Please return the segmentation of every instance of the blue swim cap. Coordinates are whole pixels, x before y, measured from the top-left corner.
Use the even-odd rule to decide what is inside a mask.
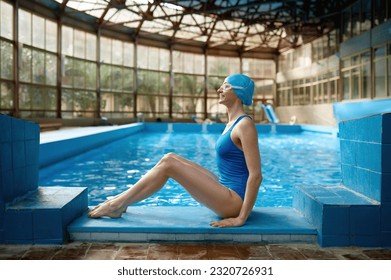
[[[232,87],[234,91],[234,92],[244,105],[249,106],[252,104],[252,100],[254,92],[254,82],[252,79],[245,75],[241,74],[232,74],[234,75],[229,75],[226,79],[226,80]]]

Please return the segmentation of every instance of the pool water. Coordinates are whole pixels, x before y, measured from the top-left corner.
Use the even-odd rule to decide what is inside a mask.
[[[96,149],[88,151],[81,155],[74,157],[40,170],[39,185],[44,186],[57,186],[88,187],[89,199],[89,205],[96,205],[113,196],[131,187],[168,152],[174,152],[203,166],[217,174],[214,145],[220,134],[206,133],[139,133],[111,143]],[[311,133],[302,133],[298,134],[258,134],[262,165],[263,180],[255,207],[290,207],[292,203],[292,188],[297,185],[333,185],[341,182],[339,144],[335,136]],[[135,205],[139,206],[200,206],[176,181],[170,179],[162,190]]]

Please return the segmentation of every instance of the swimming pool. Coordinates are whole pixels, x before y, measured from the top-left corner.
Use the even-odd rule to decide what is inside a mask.
[[[89,195],[89,205],[96,205],[130,187],[148,171],[165,153],[174,152],[196,162],[216,173],[214,144],[218,137],[219,133],[152,133],[146,132],[135,134],[114,142],[86,152],[81,155],[65,160],[40,170],[39,185],[44,186],[81,186],[88,187]],[[262,162],[263,180],[256,204],[257,207],[292,207],[292,190],[295,185],[332,185],[341,182],[339,146],[338,137],[323,134],[303,132],[291,134],[269,133],[271,134],[260,133],[258,138],[260,147]],[[140,206],[199,206],[199,204],[188,195],[179,184],[170,179],[163,189],[151,197],[135,205]]]

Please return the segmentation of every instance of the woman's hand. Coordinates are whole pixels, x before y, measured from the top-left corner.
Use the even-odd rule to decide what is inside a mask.
[[[210,225],[214,227],[224,228],[227,227],[239,227],[245,224],[246,220],[238,217],[236,218],[229,218],[218,221],[211,222]]]

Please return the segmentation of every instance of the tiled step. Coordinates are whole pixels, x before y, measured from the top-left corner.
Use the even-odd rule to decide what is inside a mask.
[[[184,207],[168,206],[166,207],[129,207],[126,213],[119,219],[102,218],[98,219],[91,219],[87,217],[86,213],[69,225],[68,230],[71,240],[76,241],[127,242],[245,242],[268,243],[312,243],[316,242],[317,230],[292,208],[255,208],[245,226],[233,228],[214,228],[208,223],[220,219],[215,214],[205,207]]]
[[[308,220],[312,224],[317,228],[318,234],[318,243],[322,246],[378,246],[382,237],[379,235],[380,229],[380,203],[351,190],[342,185],[334,185],[332,186],[304,186],[296,187],[293,202],[293,207],[302,213]]]
[[[67,238],[66,228],[69,223],[86,211],[88,204],[87,189],[78,187],[38,187],[37,189],[7,205],[6,206],[4,218],[5,230],[5,243],[44,244],[62,244]]]

